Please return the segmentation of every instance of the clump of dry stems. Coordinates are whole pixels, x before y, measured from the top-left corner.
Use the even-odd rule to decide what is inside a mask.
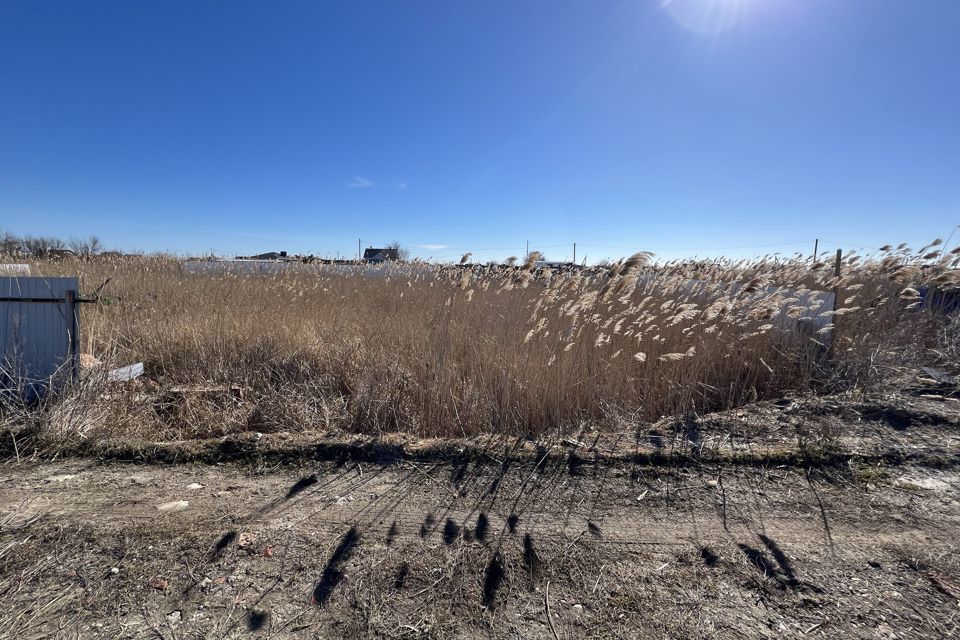
[[[469,265],[469,254],[457,265],[332,266],[300,265],[259,273],[214,262],[193,270],[169,256],[40,263],[34,270],[45,275],[80,273],[86,291],[111,278],[101,304],[83,308],[83,349],[111,366],[145,361],[147,378],[133,384],[104,384],[96,375],[50,402],[61,406],[46,410],[77,436],[115,435],[159,439],[207,437],[242,431],[341,429],[374,434],[398,430],[424,436],[460,436],[492,431],[519,435],[576,429],[578,425],[612,426],[625,417],[651,419],[678,411],[719,409],[837,382],[865,382],[882,370],[884,353],[922,347],[938,333],[937,314],[919,304],[922,287],[945,291],[960,287],[959,253],[938,251],[939,242],[918,251],[888,247],[872,256],[846,256],[838,279],[832,262],[812,264],[810,258],[769,256],[761,259],[654,262],[643,252],[606,268],[561,272],[538,269],[536,254],[521,264]],[[203,388],[240,388],[240,394],[204,393]],[[835,309],[826,307],[826,295],[836,292]],[[199,390],[191,395],[177,394],[180,386]],[[819,325],[809,318],[825,313]]]

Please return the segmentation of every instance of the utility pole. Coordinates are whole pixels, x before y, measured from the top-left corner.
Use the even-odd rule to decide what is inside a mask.
[[[572,263],[575,264],[576,264],[576,244],[574,241],[573,246],[573,256]]]
[[[361,258],[361,240],[362,239],[358,238],[358,244],[357,261],[359,262]]]
[[[526,243],[526,247],[525,260],[529,255],[529,240],[527,240]]]
[[[817,260],[818,250],[818,245],[819,239],[815,239],[815,246],[813,256],[813,261],[815,264]]]

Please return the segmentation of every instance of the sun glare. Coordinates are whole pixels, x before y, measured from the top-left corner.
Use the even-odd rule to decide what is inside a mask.
[[[661,6],[679,25],[690,30],[705,33],[718,33],[734,27],[743,17],[753,0],[664,0]]]

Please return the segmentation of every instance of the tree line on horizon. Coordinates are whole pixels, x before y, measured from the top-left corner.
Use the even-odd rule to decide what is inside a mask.
[[[4,230],[0,235],[0,255],[17,256],[24,256],[37,259],[44,259],[63,251],[68,250],[81,257],[88,257],[98,255],[105,251],[104,245],[97,236],[91,235],[85,238],[72,237],[66,240],[53,236],[38,236],[28,235],[20,236]]]

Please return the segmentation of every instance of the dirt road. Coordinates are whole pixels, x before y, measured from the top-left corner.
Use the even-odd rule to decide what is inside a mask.
[[[83,462],[8,463],[0,469],[0,633],[7,637],[197,638],[202,637],[513,637],[536,638],[635,637],[815,637],[926,638],[956,635],[960,618],[960,560],[956,545],[960,516],[957,471],[905,466],[871,473],[774,468],[696,466],[669,469],[631,465],[572,464],[560,458],[511,462],[492,452],[480,461],[314,464],[308,467],[259,468],[229,464],[153,466]]]

